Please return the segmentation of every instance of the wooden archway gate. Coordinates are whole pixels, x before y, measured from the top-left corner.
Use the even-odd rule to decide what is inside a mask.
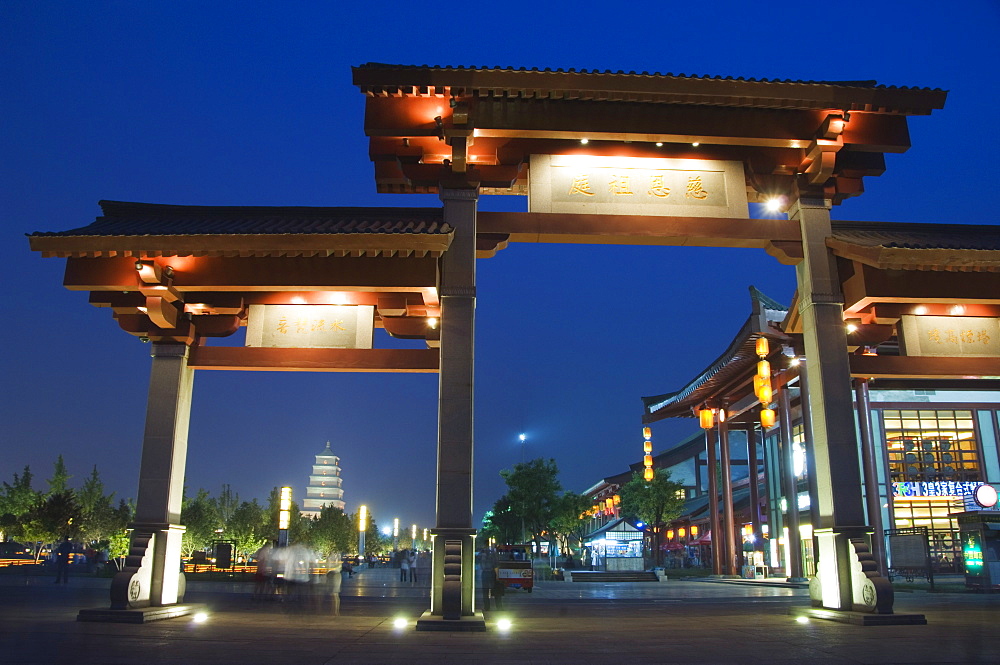
[[[193,367],[238,369],[439,371],[437,504],[431,608],[417,628],[478,629],[484,626],[473,599],[472,431],[475,258],[516,240],[760,246],[797,268],[803,334],[810,367],[815,453],[820,485],[821,605],[831,609],[851,609],[856,600],[849,574],[848,542],[867,537],[855,459],[850,400],[836,389],[849,381],[842,298],[831,248],[830,207],[862,192],[862,178],[883,173],[885,152],[903,152],[909,144],[905,117],[943,107],[944,91],[881,87],[872,82],[762,81],[640,74],[367,65],[354,69],[355,83],[366,97],[366,125],[378,191],[439,193],[443,210],[307,209],[192,208],[105,204],[105,217],[81,230],[31,236],[32,247],[46,255],[68,257],[66,286],[92,292],[92,303],[111,308],[123,329],[153,342],[153,364],[130,577],[115,581],[114,599],[120,605],[175,604],[180,588],[172,567],[180,542],[179,513]],[[789,222],[747,220],[731,205],[723,219],[617,216],[560,215],[558,209],[498,218],[476,210],[479,193],[526,195],[535,156],[580,156],[601,158],[719,160],[738,165],[745,181],[735,184],[751,201],[781,194]],[[199,340],[232,333],[244,319],[249,304],[331,304],[334,293],[342,304],[369,304],[389,333],[426,340],[432,350],[411,355],[323,351],[209,350]],[[183,224],[161,225],[175,215]]]

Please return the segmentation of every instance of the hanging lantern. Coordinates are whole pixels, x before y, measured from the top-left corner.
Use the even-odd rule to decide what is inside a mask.
[[[651,428],[649,427],[644,427],[643,430],[643,435],[645,439],[649,440],[651,437]]]
[[[699,527],[696,525],[692,525],[690,528],[690,534],[692,538],[696,538],[698,535],[699,531]]]
[[[616,506],[620,504],[621,500],[621,496],[617,494],[613,496],[613,501]]]
[[[769,352],[769,343],[767,337],[759,337],[756,341],[756,345],[755,349],[758,356],[762,358],[767,356]]]
[[[645,442],[644,440],[644,452],[647,453],[651,453],[652,449],[652,444],[650,440],[646,440]]]
[[[772,388],[768,382],[761,385],[757,393],[757,396],[761,404],[770,404],[772,400],[773,396]]]
[[[766,429],[772,428],[775,424],[776,420],[776,415],[774,410],[769,408],[761,409],[760,418],[762,427]]]
[[[611,510],[612,510],[614,505],[613,498],[609,497],[605,499],[606,509],[610,511]]]
[[[667,530],[666,535],[666,536],[668,540],[672,540],[674,536],[674,532],[671,528],[671,530]]]
[[[766,379],[767,378],[757,375],[753,376],[754,391],[754,395],[759,395],[760,388]]]
[[[678,537],[682,539],[686,537],[686,532],[685,528],[682,527],[678,529]]]
[[[646,454],[644,457],[644,466],[647,467],[652,467],[653,465],[653,459],[651,454]]]
[[[700,427],[704,429],[711,429],[714,425],[714,416],[711,409],[704,408],[699,410],[699,417]]]
[[[644,481],[649,482],[653,480],[654,476],[654,472],[652,468],[648,467],[644,469],[644,473],[643,475]]]
[[[769,378],[771,374],[769,361],[765,360],[760,360],[757,365],[757,372],[758,376],[765,377]]]

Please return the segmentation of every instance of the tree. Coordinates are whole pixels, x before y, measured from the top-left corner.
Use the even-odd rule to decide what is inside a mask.
[[[557,498],[557,494],[562,488],[557,478],[558,470],[555,460],[538,458],[525,463],[516,464],[513,470],[504,470],[500,472],[509,487],[507,494],[513,513],[523,520],[523,527],[525,532],[535,544],[534,552],[539,552],[542,535],[546,530],[552,517],[553,506]]]
[[[48,542],[54,542],[62,538],[75,538],[79,532],[80,508],[71,489],[49,495],[45,500],[39,503],[28,513],[23,525],[25,537],[35,544],[35,559],[38,560],[42,544]]]
[[[241,552],[247,560],[267,542],[268,529],[267,518],[267,512],[255,499],[250,502],[244,501],[233,511],[226,525],[224,533],[226,539],[234,541],[237,557]]]
[[[592,502],[590,498],[575,492],[569,491],[561,495],[554,504],[552,517],[549,524],[549,529],[559,544],[560,550],[564,552],[570,552],[574,548],[581,548],[588,522],[580,517],[591,507]]]
[[[322,558],[327,559],[333,553],[342,553],[357,547],[352,543],[356,532],[354,526],[357,522],[345,513],[341,508],[330,506],[324,506],[321,510],[320,514],[313,522],[310,529],[310,536],[311,544]]]
[[[195,550],[205,550],[216,537],[216,530],[222,526],[215,501],[211,499],[208,492],[204,489],[200,489],[194,498],[184,497],[182,501],[181,522],[186,528],[182,538],[182,556],[190,557]]]
[[[118,506],[114,511],[116,528],[111,531],[107,539],[108,558],[114,562],[119,571],[124,567],[124,557],[128,554],[130,547],[130,534],[128,526],[134,518],[135,507],[132,502],[121,499]]]
[[[16,539],[28,540],[23,531],[23,525],[27,518],[27,514],[41,501],[41,493],[31,488],[33,476],[29,466],[25,466],[22,474],[14,473],[12,485],[3,481],[3,491],[0,495],[0,519],[3,530],[3,538],[12,537]]]
[[[646,522],[652,529],[654,536],[654,560],[658,566],[663,562],[659,544],[659,537],[664,523],[672,521],[680,515],[684,502],[682,485],[670,479],[670,472],[665,469],[656,469],[653,481],[645,481],[638,472],[634,474],[632,479],[620,489],[621,509],[624,515]]]
[[[216,507],[216,511],[224,529],[228,527],[229,522],[234,514],[241,504],[238,493],[233,492],[229,484],[223,484],[219,496],[214,501]]]
[[[369,516],[367,528],[365,532],[365,555],[376,554],[382,551],[384,546],[383,537],[373,517]]]
[[[484,515],[483,524],[481,535],[487,540],[492,537],[498,544],[515,544],[521,539],[521,518],[513,510],[509,497],[505,494],[495,502],[492,509]]]
[[[81,510],[80,536],[84,542],[93,544],[99,549],[106,546],[106,542],[112,534],[125,528],[126,524],[121,521],[121,517],[113,502],[114,492],[106,494],[96,466],[76,494]]]
[[[54,469],[52,478],[48,479],[49,490],[46,496],[51,496],[68,490],[68,480],[72,477],[67,470],[62,455],[59,455],[54,465]]]

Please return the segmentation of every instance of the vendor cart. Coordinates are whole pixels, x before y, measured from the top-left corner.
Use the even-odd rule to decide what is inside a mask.
[[[527,545],[508,545],[498,547],[498,560],[496,570],[496,583],[501,584],[506,588],[522,589],[530,593],[533,587],[533,571],[531,561],[528,555],[529,549]]]

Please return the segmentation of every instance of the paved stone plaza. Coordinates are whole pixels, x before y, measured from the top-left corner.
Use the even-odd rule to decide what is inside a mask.
[[[253,599],[251,584],[191,582],[186,600],[208,604],[210,617],[200,624],[187,617],[140,625],[76,622],[79,608],[107,606],[109,579],[72,577],[68,585],[54,585],[50,577],[0,575],[0,663],[98,665],[181,663],[309,665],[363,663],[684,663],[811,664],[1000,663],[1000,640],[997,623],[1000,595],[914,592],[898,594],[896,611],[925,613],[927,626],[864,627],[821,621],[798,624],[788,613],[790,608],[809,605],[805,589],[728,583],[682,582],[620,584],[540,582],[532,594],[512,591],[505,598],[505,611],[487,612],[488,633],[415,632],[414,621],[427,606],[428,588],[399,583],[395,569],[364,571],[345,581],[341,617],[313,613],[301,603]],[[494,623],[505,616],[513,622],[509,633],[498,630]],[[392,626],[397,616],[408,619],[405,629]]]

